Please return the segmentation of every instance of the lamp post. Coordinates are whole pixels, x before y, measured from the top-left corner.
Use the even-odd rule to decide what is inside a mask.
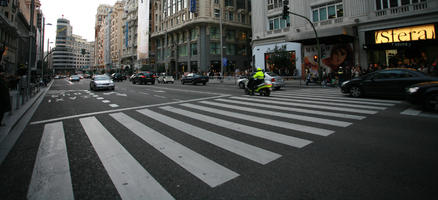
[[[29,29],[29,56],[28,60],[27,85],[27,95],[29,99],[30,95],[30,91],[31,93],[30,86],[30,82],[32,63],[32,53],[34,42],[33,44],[34,31],[33,33],[34,25],[34,14],[35,4],[35,0],[31,0],[30,12]]]
[[[45,30],[45,25],[51,26],[52,25],[51,23],[47,23],[46,25],[45,20],[45,18],[43,18],[43,28],[41,44],[41,53],[42,51],[41,56],[41,76],[44,83],[44,59],[45,61],[44,56],[44,46]],[[47,53],[49,53],[49,40],[48,38],[47,45]]]

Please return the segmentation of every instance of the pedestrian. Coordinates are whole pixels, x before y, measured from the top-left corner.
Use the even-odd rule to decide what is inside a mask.
[[[4,114],[7,112],[11,111],[11,105],[10,98],[9,89],[7,86],[5,78],[2,71],[1,73],[0,71],[0,106],[1,104],[0,113],[0,126],[4,126],[3,122],[2,122]]]
[[[344,71],[342,65],[340,68],[339,66],[338,75],[338,81],[339,87],[340,87],[342,83],[345,79],[345,76]]]

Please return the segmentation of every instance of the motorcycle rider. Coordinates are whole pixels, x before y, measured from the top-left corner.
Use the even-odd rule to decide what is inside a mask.
[[[253,76],[254,81],[252,82],[251,89],[251,94],[254,95],[254,92],[257,86],[262,83],[264,82],[264,74],[261,68],[259,67],[258,66],[257,71]]]

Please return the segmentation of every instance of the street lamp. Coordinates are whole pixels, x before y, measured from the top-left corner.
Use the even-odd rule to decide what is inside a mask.
[[[41,44],[41,53],[42,51],[41,56],[41,76],[44,83],[44,59],[45,61],[44,54],[44,47],[45,31],[45,27],[46,25],[50,26],[53,24],[49,23],[45,23],[45,18],[43,18],[43,30]],[[47,46],[47,54],[48,52],[47,56],[49,53],[49,39],[48,37]]]

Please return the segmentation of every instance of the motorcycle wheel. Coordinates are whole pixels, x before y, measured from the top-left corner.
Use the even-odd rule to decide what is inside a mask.
[[[248,95],[250,94],[250,92],[248,88],[245,88],[245,94]]]
[[[270,96],[271,91],[268,89],[266,89],[264,93],[264,96]]]

